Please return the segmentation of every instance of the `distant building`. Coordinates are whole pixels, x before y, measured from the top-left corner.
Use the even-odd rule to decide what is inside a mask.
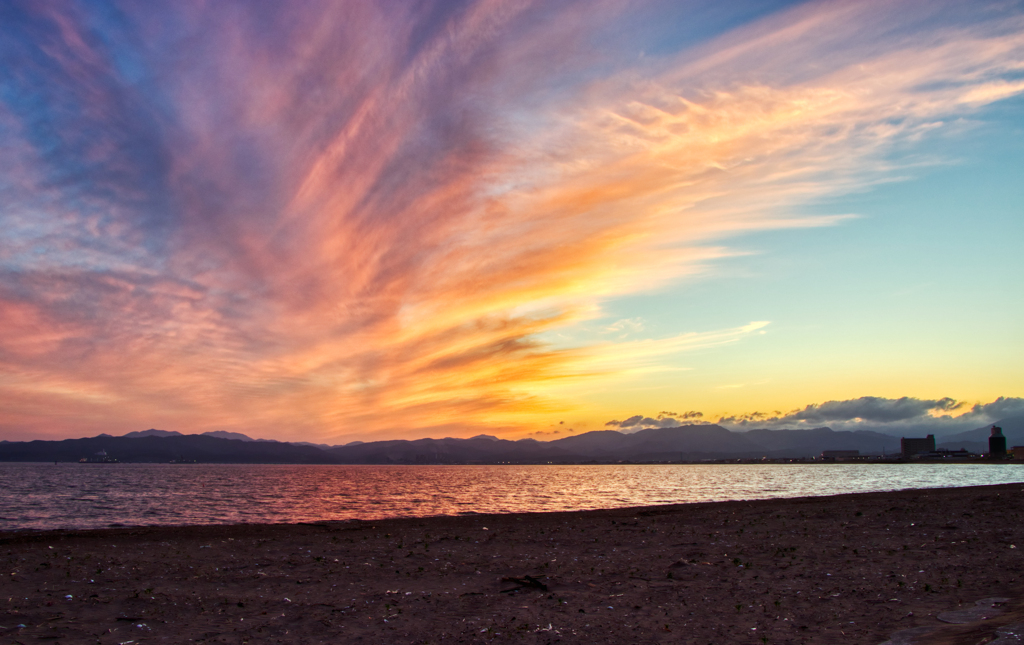
[[[935,452],[935,442],[934,435],[930,434],[925,438],[901,438],[901,453],[904,458],[910,458],[917,455]]]
[[[1006,457],[1007,452],[1006,447],[1006,439],[1003,435],[1000,427],[993,425],[991,429],[991,433],[989,439],[989,457],[1001,459]]]
[[[844,460],[850,458],[855,458],[859,457],[859,450],[826,450],[821,452],[821,458],[824,460]]]
[[[972,453],[965,449],[961,448],[956,450],[942,449],[927,453],[920,454],[919,457],[923,459],[948,459],[953,458],[966,459],[972,457]]]
[[[1015,446],[1011,448],[1010,452],[1015,460],[1024,460],[1024,446]]]

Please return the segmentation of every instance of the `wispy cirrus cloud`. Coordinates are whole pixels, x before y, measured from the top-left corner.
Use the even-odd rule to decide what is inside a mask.
[[[740,339],[760,326],[614,343],[554,347],[539,341],[542,333],[595,315],[604,299],[668,283],[732,254],[725,240],[746,230],[839,225],[850,216],[794,217],[792,206],[880,181],[901,162],[891,152],[995,100],[1023,91],[1015,77],[1024,62],[1021,16],[995,4],[966,21],[954,5],[899,7],[886,3],[813,3],[785,11],[674,53],[637,59],[635,36],[615,31],[626,10],[620,3],[479,2],[384,6],[365,3],[176,3],[138,9],[101,4],[11,3],[3,7],[0,96],[0,225],[0,388],[5,402],[0,427],[22,433],[161,426],[188,429],[247,429],[294,438],[517,429],[521,415],[571,407],[545,394],[549,384],[633,370],[660,370],[659,357]]]

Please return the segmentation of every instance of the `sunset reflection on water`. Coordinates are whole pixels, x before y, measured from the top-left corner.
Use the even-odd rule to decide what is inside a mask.
[[[100,528],[109,526],[295,522],[488,513],[564,511],[695,502],[794,497],[917,488],[970,486],[1024,481],[1024,466],[1012,464],[660,465],[402,466],[87,464],[5,464],[0,465],[0,529]]]

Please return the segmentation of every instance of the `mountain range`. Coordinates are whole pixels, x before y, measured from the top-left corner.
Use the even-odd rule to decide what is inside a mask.
[[[0,442],[0,461],[111,461],[160,463],[171,462],[314,464],[404,464],[591,463],[691,461],[731,459],[794,458],[818,456],[823,450],[858,450],[862,454],[898,454],[901,445],[897,437],[871,431],[835,431],[826,427],[812,429],[731,431],[719,425],[704,424],[665,428],[657,428],[628,433],[609,430],[590,432],[549,441],[526,439],[511,441],[483,434],[465,440],[457,438],[356,442],[334,445],[254,439],[240,433],[218,431],[195,435],[154,429],[132,432],[119,437],[103,434],[96,437],[58,441]],[[938,447],[963,448],[976,452],[986,452],[989,426],[940,438]],[[999,421],[1010,446],[1024,444],[1024,416]]]
[[[1024,416],[1017,416],[1003,419],[995,423],[971,430],[944,436],[938,438],[938,448],[964,448],[970,451],[979,453],[988,451],[988,441],[992,424],[999,426],[1007,440],[1007,446],[1024,445]]]

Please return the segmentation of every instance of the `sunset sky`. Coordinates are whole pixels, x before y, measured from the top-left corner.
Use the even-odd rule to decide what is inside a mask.
[[[157,428],[187,433],[226,429],[266,438],[317,442],[476,435],[549,438],[591,430],[722,420],[727,427],[970,428],[1024,410],[1024,2],[555,1],[21,1],[0,4],[0,440],[52,439]]]

